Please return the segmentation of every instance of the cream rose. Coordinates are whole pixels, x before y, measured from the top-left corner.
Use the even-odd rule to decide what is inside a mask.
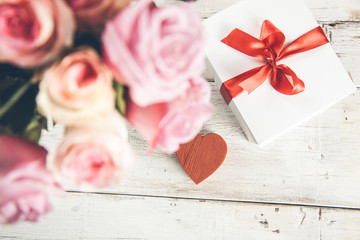
[[[54,158],[50,158],[49,168],[52,169],[55,174],[63,183],[78,186],[83,189],[91,189],[112,186],[117,184],[122,180],[125,170],[130,166],[134,159],[134,157],[127,139],[127,129],[124,120],[116,111],[106,116],[91,123],[75,125],[66,129],[64,137],[58,148]]]
[[[44,72],[42,79],[39,86],[39,92],[36,99],[39,111],[46,117],[51,116],[55,121],[67,124],[72,124],[81,121],[88,121],[113,111],[115,104],[115,93],[113,87],[112,75],[110,71],[102,61],[94,50],[90,49],[86,49],[69,54],[60,61],[56,63]]]

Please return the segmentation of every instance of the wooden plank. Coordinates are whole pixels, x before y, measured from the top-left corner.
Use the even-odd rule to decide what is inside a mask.
[[[332,46],[337,54],[341,62],[349,73],[351,78],[358,87],[360,87],[360,30],[360,22],[335,22],[331,23],[324,23],[323,26]]]
[[[358,211],[312,207],[241,203],[221,201],[206,201],[163,198],[135,197],[117,196],[113,195],[69,193],[66,199],[55,199],[54,204],[55,210],[36,224],[22,223],[12,226],[0,226],[0,239],[6,240],[17,239],[39,240],[44,239],[92,239],[97,240],[108,239],[184,239],[188,240],[195,239],[244,239],[248,240],[269,239],[280,239],[307,240],[318,239],[323,240],[356,239],[360,234],[360,216]]]
[[[357,185],[360,180],[360,176],[358,172],[360,168],[360,108],[360,90],[356,93],[317,117],[286,134],[264,148],[260,148],[255,144],[248,142],[230,110],[221,97],[212,82],[212,99],[215,109],[215,113],[205,125],[202,134],[213,132],[222,136],[228,144],[228,154],[222,166],[211,176],[198,186],[194,184],[182,168],[175,155],[167,155],[157,151],[152,155],[147,155],[147,145],[142,138],[133,128],[129,126],[130,136],[129,140],[138,157],[137,161],[133,169],[129,171],[127,179],[119,186],[105,191],[105,192],[146,195],[185,197],[209,199],[220,199],[267,202],[295,203],[353,207],[360,208],[360,189]],[[43,135],[41,142],[49,148],[54,148],[55,144],[59,139],[56,128],[53,133]],[[67,189],[79,190],[68,186]]]
[[[146,144],[134,129],[130,128],[130,140],[138,156],[137,164],[129,172],[128,177],[121,186],[103,191],[121,194],[154,195],[188,198],[199,198],[199,200],[154,197],[125,196],[102,194],[69,193],[67,199],[54,199],[55,211],[44,218],[39,224],[23,223],[13,226],[0,226],[0,239],[191,239],[318,239],[322,240],[357,239],[359,235],[360,214],[357,210],[318,207],[232,202],[222,200],[233,200],[282,203],[295,203],[360,208],[360,189],[357,185],[360,179],[359,171],[360,167],[360,91],[356,93],[312,120],[293,130],[262,150],[247,141],[230,110],[224,103],[214,86],[212,84],[215,114],[207,123],[202,131],[203,134],[214,132],[223,136],[228,143],[229,153],[222,167],[212,176],[197,187],[182,169],[174,154],[170,156],[156,151],[151,157],[146,154]],[[359,88],[360,86],[360,24],[360,0],[306,0],[311,11],[319,22],[323,25],[337,54]],[[195,4],[202,17],[206,18],[239,0],[198,0]],[[53,150],[61,139],[62,126],[58,126],[49,133],[44,133],[41,142]],[[176,0],[156,0],[158,4],[170,4]],[[218,199],[222,201],[210,201],[204,199]],[[207,72],[206,77],[211,79],[211,74]]]
[[[334,0],[305,0],[310,10],[317,20],[322,21],[360,21],[360,2],[357,0],[348,0],[344,1]],[[197,0],[195,4],[197,9],[203,18],[206,18],[240,1],[238,0]],[[176,0],[155,0],[157,5],[170,4],[177,2]]]

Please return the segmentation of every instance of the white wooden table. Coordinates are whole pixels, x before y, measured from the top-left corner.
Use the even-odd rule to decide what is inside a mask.
[[[37,224],[23,223],[13,226],[0,226],[0,239],[169,239],[245,239],[284,239],[353,240],[360,239],[360,91],[347,98],[319,116],[286,134],[279,139],[262,149],[248,142],[232,113],[221,98],[213,83],[212,101],[215,107],[215,114],[205,125],[202,133],[214,132],[223,136],[228,145],[228,155],[224,163],[215,174],[199,185],[195,185],[183,170],[175,155],[168,155],[156,152],[151,156],[146,155],[146,142],[130,127],[130,141],[138,155],[137,164],[123,184],[106,192],[92,193],[84,193],[70,188],[66,199],[54,199],[54,211],[40,220]],[[309,7],[326,32],[335,50],[357,86],[360,87],[360,0],[306,0]],[[239,0],[198,0],[196,6],[204,19]],[[60,140],[59,133],[55,130],[42,138],[42,142],[51,148]],[[172,0],[158,0],[158,4],[172,4]],[[205,73],[207,78],[212,82],[210,74]]]

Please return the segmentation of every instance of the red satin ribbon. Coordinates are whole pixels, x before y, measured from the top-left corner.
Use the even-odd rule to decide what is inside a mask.
[[[226,37],[221,41],[229,46],[245,54],[254,57],[261,57],[267,60],[266,64],[248,71],[228,80],[222,84],[220,91],[227,104],[245,89],[249,94],[258,87],[270,76],[271,85],[279,92],[288,95],[295,95],[305,90],[305,84],[289,67],[284,64],[277,65],[277,61],[293,56],[293,55],[313,49],[323,45],[329,42],[320,26],[304,34],[284,48],[285,40],[284,34],[269,21],[265,20],[262,25],[260,39],[255,38],[248,34],[236,28]]]

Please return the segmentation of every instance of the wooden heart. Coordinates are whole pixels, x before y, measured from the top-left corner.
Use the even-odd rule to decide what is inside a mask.
[[[191,141],[185,144],[180,145],[179,149],[176,153],[179,160],[184,169],[193,181],[198,184],[204,180],[216,171],[221,165],[225,159],[227,152],[227,147],[226,143],[222,137],[214,133],[210,133],[203,137],[199,134]]]

